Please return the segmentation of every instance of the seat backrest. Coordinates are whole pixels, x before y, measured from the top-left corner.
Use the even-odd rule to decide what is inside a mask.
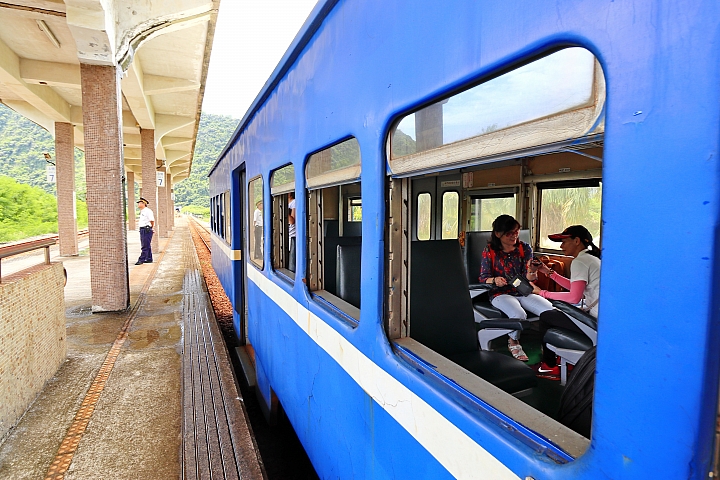
[[[486,248],[493,232],[491,231],[468,231],[465,235],[465,253],[467,272],[467,276],[469,285],[477,284],[480,273],[480,268],[483,250]],[[519,239],[526,243],[530,244],[530,235],[529,230],[520,230]]]
[[[478,350],[478,343],[471,300],[468,291],[468,284],[459,241],[454,240],[413,241],[411,245],[410,314],[410,337],[438,353],[445,356]]]
[[[337,245],[337,268],[336,272],[337,296],[354,306],[360,308],[361,259],[361,245]]]
[[[361,237],[325,237],[323,241],[324,280],[323,283],[323,289],[337,296],[337,286],[336,282],[337,272],[337,247],[340,245],[361,245]]]

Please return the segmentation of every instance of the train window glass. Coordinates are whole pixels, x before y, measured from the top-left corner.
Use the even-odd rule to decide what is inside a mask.
[[[417,228],[416,235],[418,240],[425,241],[430,240],[431,228],[431,194],[426,192],[424,193],[420,193],[417,197],[417,204],[416,209],[417,213],[416,222]]]
[[[362,214],[361,185],[359,179],[361,168],[359,143],[353,138],[309,156],[306,168],[308,191],[307,223],[308,227],[308,279],[307,286],[317,301],[353,325],[360,319],[360,281]]]
[[[214,222],[215,222],[214,203],[214,197],[210,197],[210,227],[213,232],[215,231]]]
[[[442,201],[442,239],[451,239],[458,238],[459,200],[459,196],[458,192],[452,191],[443,192]]]
[[[263,268],[264,236],[263,189],[263,181],[261,176],[249,181],[248,190],[249,223],[252,227],[249,233],[249,248],[250,252],[249,257],[252,263],[261,269]]]
[[[348,198],[348,205],[347,210],[348,216],[347,218],[348,222],[360,222],[362,219],[362,203],[361,198],[357,197],[358,198]]]
[[[315,188],[326,186],[337,185],[354,181],[359,180],[361,171],[360,152],[359,145],[355,137],[334,146],[311,155],[307,163],[306,170],[306,176],[308,188]]]
[[[394,175],[417,171],[440,165],[453,165],[499,155],[538,145],[543,145],[600,132],[604,127],[602,116],[605,93],[604,77],[600,66],[590,51],[578,47],[572,47],[559,51],[403,117],[390,134],[389,149],[390,168]]]
[[[272,231],[271,235],[272,245],[272,262],[273,268],[280,271],[285,275],[293,279],[296,268],[296,227],[295,204],[295,173],[293,165],[288,165],[273,172],[270,179],[272,200]]]
[[[469,231],[488,231],[492,230],[492,222],[500,215],[504,214],[516,216],[517,204],[515,193],[483,196],[471,196],[469,227]]]
[[[224,193],[224,227],[225,233],[224,237],[227,244],[231,246],[232,240],[231,218],[230,211],[231,213],[230,202],[230,194],[229,190]]]
[[[538,185],[539,195],[539,247],[543,249],[558,250],[558,243],[549,240],[548,235],[553,233],[562,232],[565,227],[572,225],[582,225],[586,227],[593,237],[595,245],[600,246],[601,208],[602,192],[602,183],[598,181],[586,181],[576,185],[570,184]]]

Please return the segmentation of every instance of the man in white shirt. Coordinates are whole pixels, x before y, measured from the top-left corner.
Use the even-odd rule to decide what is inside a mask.
[[[288,198],[289,202],[288,207],[288,226],[289,248],[288,270],[295,272],[296,268],[296,212],[295,191],[288,193]]]
[[[256,208],[253,215],[254,233],[253,258],[260,260],[263,258],[263,252],[262,248],[263,240],[263,202],[261,200],[256,202]]]
[[[153,263],[151,245],[151,241],[153,234],[153,229],[155,221],[153,211],[147,207],[148,201],[141,197],[137,204],[140,211],[139,221],[138,224],[140,232],[141,248],[141,254],[135,265],[140,265],[144,263]]]

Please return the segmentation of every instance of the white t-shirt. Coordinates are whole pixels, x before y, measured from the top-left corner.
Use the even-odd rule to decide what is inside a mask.
[[[288,234],[290,238],[295,237],[296,235],[296,226],[293,222],[293,224],[288,224]],[[293,212],[291,211],[296,208],[295,205],[295,199],[293,199],[289,204],[288,206],[289,214]]]
[[[254,212],[254,225],[257,226],[263,226],[263,215],[261,210],[256,208]]]
[[[144,207],[140,212],[138,225],[140,228],[148,226],[151,226],[151,222],[155,221],[154,215],[152,211],[149,207]]]
[[[601,263],[600,259],[590,254],[586,251],[581,251],[571,264],[571,275],[570,282],[581,281],[585,281],[586,285],[584,293],[584,305],[592,305],[595,301],[595,305],[590,309],[589,313],[593,316],[597,318],[598,314],[598,305],[596,301],[599,297],[600,267]]]

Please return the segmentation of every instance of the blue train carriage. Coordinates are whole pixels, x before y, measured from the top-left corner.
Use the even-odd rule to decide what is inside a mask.
[[[327,0],[319,3],[210,172],[213,236],[213,264],[235,308],[235,330],[253,361],[259,391],[270,415],[282,406],[321,478],[707,478],[717,474],[715,431],[718,401],[717,272],[720,2],[528,2]],[[508,326],[475,290],[479,258],[494,216],[508,212],[522,223],[521,237],[568,276],[571,261],[546,236],[572,223],[586,224],[603,250],[599,320],[577,344],[557,345],[565,372],[594,344],[598,345],[591,432],[559,422],[557,412],[566,383],[538,380],[529,366],[501,353]],[[532,341],[533,317],[522,337]]]

